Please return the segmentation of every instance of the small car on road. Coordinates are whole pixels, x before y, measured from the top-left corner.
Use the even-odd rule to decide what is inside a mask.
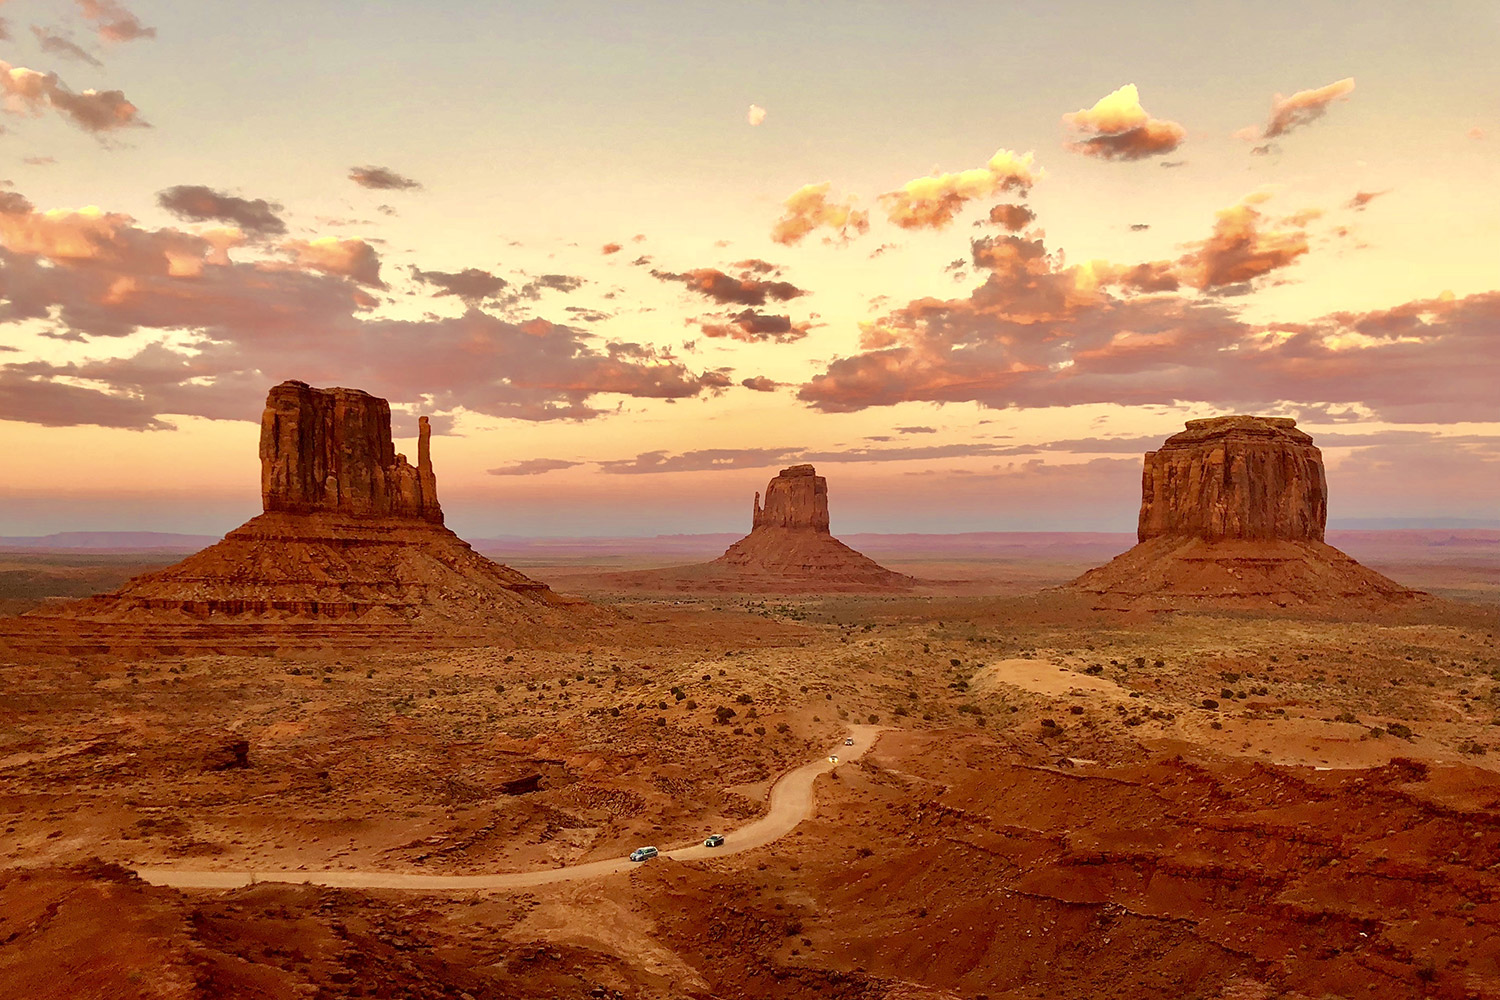
[[[855,746],[855,741],[853,737],[847,737],[844,742],[844,746]]]
[[[703,846],[707,848],[713,848],[721,846],[725,840],[724,836],[719,834],[712,834],[703,841]]]
[[[630,854],[629,860],[633,862],[642,862],[651,858],[658,856],[659,852],[658,848],[654,846],[645,846],[637,849]]]
[[[830,763],[835,764],[839,763],[839,759],[836,755],[831,755],[828,759]]]

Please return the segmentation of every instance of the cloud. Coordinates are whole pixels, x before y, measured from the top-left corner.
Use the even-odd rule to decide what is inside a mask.
[[[34,379],[6,364],[0,367],[0,419],[50,426],[68,426],[87,425],[134,430],[172,430],[172,425],[159,419],[148,402],[128,395],[106,393],[100,390],[44,379]]]
[[[123,128],[149,127],[139,116],[139,110],[117,90],[106,91],[86,90],[80,93],[72,91],[53,73],[44,73],[0,61],[0,96],[4,99],[5,110],[12,114],[41,114],[44,108],[50,107],[80,129],[96,134]]]
[[[758,126],[764,121],[767,113],[765,109],[755,104],[750,104],[747,114],[747,121],[752,126]]]
[[[1288,265],[1309,250],[1309,244],[1304,227],[1306,219],[1290,218],[1282,225],[1269,222],[1257,207],[1271,197],[1266,192],[1257,192],[1246,197],[1237,205],[1219,211],[1210,238],[1190,246],[1191,250],[1180,259],[1179,264],[1187,282],[1201,289],[1214,289],[1246,282]]]
[[[187,231],[141,229],[129,216],[97,209],[39,212],[21,195],[0,191],[0,324],[28,320],[48,326],[53,335],[83,343],[141,333],[130,353],[59,364],[37,360],[0,365],[13,401],[51,400],[48,419],[67,421],[66,391],[37,385],[96,389],[103,397],[79,396],[77,421],[145,427],[169,414],[222,419],[255,419],[267,386],[292,376],[316,383],[358,385],[399,405],[422,404],[428,413],[459,410],[522,420],[591,419],[613,411],[618,402],[599,403],[598,396],[678,399],[705,392],[700,374],[644,345],[603,340],[567,325],[536,318],[514,322],[471,308],[459,317],[398,320],[370,316],[377,301],[355,280],[378,277],[356,241],[308,241],[287,260],[237,261],[230,253],[244,241],[238,230]],[[4,417],[28,420],[24,406]]]
[[[757,469],[784,463],[787,455],[795,453],[787,449],[754,448],[750,449],[705,449],[692,451],[677,455],[669,455],[665,450],[641,453],[631,459],[607,460],[598,463],[601,470],[611,474],[651,474],[686,471]]]
[[[1354,78],[1346,78],[1320,88],[1299,91],[1287,98],[1278,92],[1273,98],[1271,114],[1266,124],[1262,128],[1250,127],[1235,132],[1236,137],[1249,140],[1277,138],[1295,129],[1305,126],[1322,117],[1330,104],[1336,100],[1346,99],[1355,87]]]
[[[784,201],[785,214],[773,224],[771,237],[774,242],[784,245],[795,245],[815,229],[827,228],[835,231],[837,237],[828,237],[830,242],[835,239],[846,242],[854,236],[868,232],[869,226],[868,212],[854,208],[854,198],[840,202],[829,201],[831,182],[809,184],[800,188]]]
[[[969,201],[992,196],[1003,191],[1014,191],[1024,196],[1042,173],[1033,169],[1033,154],[1018,155],[1002,148],[981,168],[920,178],[910,181],[898,190],[882,194],[880,198],[892,223],[904,229],[941,229],[947,226]]]
[[[1063,115],[1064,124],[1090,137],[1064,144],[1069,150],[1097,158],[1117,160],[1136,160],[1172,152],[1180,146],[1187,132],[1179,123],[1150,117],[1140,103],[1137,87],[1133,84],[1127,84],[1103,98],[1090,108]]]
[[[973,241],[975,263],[990,270],[986,280],[964,299],[919,298],[861,327],[861,352],[835,361],[799,389],[799,399],[818,410],[843,412],[907,402],[976,402],[984,406],[1026,408],[1098,403],[1127,405],[1199,403],[1232,411],[1284,406],[1362,406],[1388,422],[1495,419],[1500,416],[1500,399],[1492,390],[1500,376],[1500,356],[1484,347],[1484,331],[1500,323],[1500,293],[1420,301],[1366,314],[1333,314],[1309,323],[1255,325],[1242,320],[1223,294],[1298,258],[1306,249],[1305,234],[1286,221],[1269,224],[1257,210],[1265,197],[1257,195],[1219,214],[1211,237],[1195,245],[1179,260],[1120,266],[1099,260],[1067,265],[1038,240],[1007,236]],[[1217,294],[1192,294],[1178,284]]]
[[[547,458],[537,458],[517,462],[510,465],[489,469],[487,474],[499,476],[523,476],[540,475],[551,471],[580,466],[582,462]]]
[[[660,450],[642,453],[628,459],[603,460],[597,463],[602,471],[612,474],[634,475],[682,472],[735,471],[799,463],[834,464],[862,464],[915,461],[932,461],[1032,455],[1045,451],[1072,452],[1070,447],[1053,448],[1046,445],[1010,445],[987,442],[963,442],[938,445],[832,449],[817,450],[797,447],[761,448],[718,448],[691,450],[676,454]],[[1163,437],[1152,438],[1150,446],[1129,449],[1134,455],[1141,455],[1150,447],[1158,447]],[[1095,459],[1112,467],[1115,463],[1132,462],[1139,468],[1139,458],[1126,460]],[[887,441],[888,437],[876,436],[870,440]],[[1042,465],[1037,459],[1033,464]]]
[[[740,384],[744,387],[753,391],[762,392],[773,392],[784,384],[777,382],[765,376],[755,376],[741,380]]]
[[[543,274],[526,282],[519,291],[520,298],[533,300],[538,299],[541,291],[547,290],[570,293],[580,288],[586,283],[586,279],[576,276],[560,274]]]
[[[414,267],[411,272],[417,280],[437,287],[436,296],[454,296],[470,304],[476,304],[485,299],[493,298],[510,285],[507,280],[477,268],[467,268],[459,272],[423,271]]]
[[[611,242],[603,245],[601,252],[602,255],[611,255],[617,253],[622,249],[622,244]]]
[[[988,217],[990,223],[1001,226],[1013,232],[1020,231],[1035,221],[1036,215],[1029,207],[1012,203],[1000,203],[991,208]]]
[[[748,308],[731,317],[716,317],[700,322],[700,329],[704,335],[713,338],[728,338],[744,342],[756,342],[773,341],[779,343],[793,342],[806,336],[810,328],[810,322],[793,322],[789,316],[764,314]]]
[[[83,62],[96,67],[104,65],[93,55],[79,46],[66,36],[47,28],[34,25],[30,28],[42,51]]]
[[[779,280],[763,280],[753,277],[751,271],[744,271],[736,277],[714,268],[701,268],[677,274],[653,269],[650,273],[659,280],[666,282],[680,282],[694,292],[723,305],[765,306],[768,301],[786,301],[803,295],[807,292],[788,282]]]
[[[905,434],[929,434],[936,433],[936,429],[929,426],[903,426],[894,428],[898,433]]]
[[[180,218],[196,222],[216,221],[229,223],[248,233],[259,236],[280,235],[286,233],[286,224],[277,214],[282,206],[260,199],[249,200],[225,194],[201,185],[178,185],[158,193],[157,202],[162,207]]]
[[[292,239],[281,244],[281,248],[292,253],[299,267],[350,278],[362,284],[380,288],[386,287],[379,274],[380,257],[373,247],[362,239],[343,239],[332,237],[324,237],[311,240]]]
[[[1476,141],[1485,139],[1487,134],[1484,128],[1477,126],[1473,126],[1466,133],[1467,137]]]
[[[1389,193],[1388,189],[1386,190],[1369,192],[1363,191],[1358,191],[1350,200],[1345,207],[1358,211],[1363,211],[1368,204],[1374,199]]]
[[[106,42],[121,42],[156,37],[156,29],[142,25],[138,19],[117,0],[75,0],[81,14],[85,19],[95,24],[99,37]]]
[[[419,189],[423,186],[417,181],[403,176],[385,167],[368,165],[351,168],[347,178],[362,187],[375,190],[410,190]]]

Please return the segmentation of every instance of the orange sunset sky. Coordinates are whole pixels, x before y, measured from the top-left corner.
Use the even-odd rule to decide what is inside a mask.
[[[464,535],[631,535],[747,529],[751,496],[780,466],[810,460],[829,478],[835,531],[1128,530],[1135,524],[1141,454],[1194,417],[1243,412],[1294,416],[1326,454],[1332,525],[1500,524],[1500,8],[1491,2],[1241,3],[424,3],[0,0],[0,443],[0,536],[79,530],[225,531],[258,511],[257,426],[267,387],[285,379],[362,388],[392,401],[399,447],[412,454],[416,414],[433,415],[434,458],[448,522]]]

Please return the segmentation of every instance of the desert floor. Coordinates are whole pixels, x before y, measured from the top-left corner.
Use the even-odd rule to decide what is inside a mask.
[[[65,655],[0,658],[0,996],[31,997],[1130,997],[1500,997],[1500,607],[1483,553],[1410,562],[1407,582],[1453,597],[1362,620],[1284,609],[1268,615],[1105,614],[1050,586],[1072,573],[1077,554],[966,560],[919,554],[891,568],[949,581],[906,595],[772,597],[611,592],[598,585],[622,564],[521,567],[618,610],[621,623],[566,647],[428,649],[290,651],[278,656]],[[595,877],[520,888],[421,891],[264,883],[223,891],[147,885],[134,869],[504,875],[599,862],[610,871]],[[636,845],[681,845],[756,822],[777,776],[828,754],[855,725],[874,727],[870,751],[814,777],[812,815],[778,840],[736,853],[614,865]],[[7,555],[12,607],[106,585],[124,562]]]

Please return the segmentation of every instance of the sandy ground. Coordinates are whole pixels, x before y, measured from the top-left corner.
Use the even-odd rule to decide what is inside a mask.
[[[562,882],[587,880],[628,872],[636,862],[615,859],[526,872],[449,876],[418,875],[385,871],[265,871],[235,872],[166,868],[142,868],[135,873],[150,884],[182,888],[235,888],[267,882],[279,882],[351,888],[400,889],[422,891],[516,890]],[[832,772],[840,763],[853,763],[869,750],[881,728],[873,726],[851,726],[849,737],[813,760],[778,777],[770,788],[764,815],[743,827],[720,835],[723,842],[710,848],[706,842],[662,848],[660,857],[674,861],[715,859],[765,846],[792,831],[813,810],[813,785],[818,776]]]
[[[923,997],[1500,997],[1500,609],[1491,603],[1439,604],[1384,617],[1108,614],[1043,594],[790,597],[605,595],[631,625],[560,647],[298,652],[277,656],[75,655],[0,660],[0,997]],[[709,832],[728,832],[727,851],[690,848],[639,866],[619,860],[638,844],[696,844]],[[829,770],[825,757],[854,726],[884,731],[871,751]],[[131,871],[180,872],[229,884],[196,890],[147,883]],[[367,880],[362,886],[241,882],[256,877]],[[593,865],[610,875],[553,881]]]

